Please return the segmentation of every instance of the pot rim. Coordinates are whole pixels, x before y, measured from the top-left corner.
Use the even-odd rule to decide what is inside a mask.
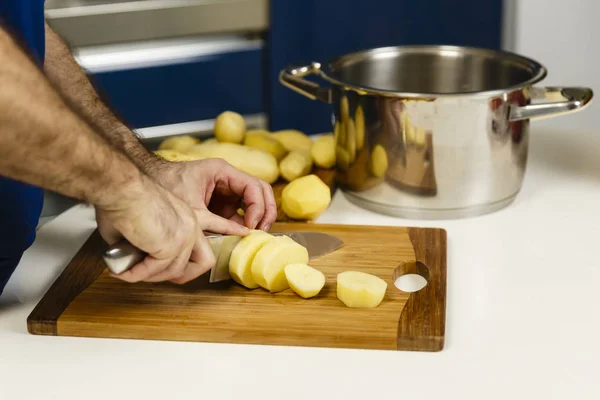
[[[319,70],[319,75],[324,79],[335,85],[341,86],[346,90],[352,90],[364,94],[412,98],[431,98],[465,96],[478,96],[495,97],[536,84],[547,76],[547,68],[540,63],[532,59],[510,51],[490,49],[481,47],[450,45],[402,45],[400,46],[389,46],[372,48],[349,53],[331,58],[327,64],[329,71]],[[532,71],[532,77],[523,82],[503,88],[479,91],[435,92],[405,92],[358,85],[345,82],[333,77],[328,74],[336,63],[346,62],[354,58],[358,61],[374,55],[407,50],[421,52],[444,52],[481,54],[497,58],[505,58],[523,66],[528,66]]]

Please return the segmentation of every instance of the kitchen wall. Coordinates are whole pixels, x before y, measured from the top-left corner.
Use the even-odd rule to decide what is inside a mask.
[[[555,85],[587,86],[592,88],[596,96],[600,96],[600,75],[599,71],[600,61],[600,26],[597,21],[600,16],[600,2],[596,0],[506,0],[508,8],[513,12],[514,21],[505,25],[509,28],[513,25],[513,35],[504,46],[509,49],[534,59],[546,66],[549,72],[547,77],[541,84],[546,86]],[[588,130],[597,129],[600,125],[600,115],[597,97],[585,111],[558,118],[536,121],[534,125]]]

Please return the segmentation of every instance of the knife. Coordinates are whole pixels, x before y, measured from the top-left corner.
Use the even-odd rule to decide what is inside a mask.
[[[274,236],[286,236],[308,249],[309,259],[313,259],[330,253],[340,248],[344,244],[342,240],[334,236],[319,232],[276,232],[278,233],[269,233]],[[216,261],[215,267],[211,269],[209,281],[212,283],[231,279],[229,272],[229,260],[232,252],[235,246],[242,238],[241,236],[225,235],[215,235],[206,237],[215,255]],[[124,239],[108,247],[108,248],[103,254],[103,258],[110,271],[116,274],[120,274],[126,271],[144,259],[147,254],[134,246]]]

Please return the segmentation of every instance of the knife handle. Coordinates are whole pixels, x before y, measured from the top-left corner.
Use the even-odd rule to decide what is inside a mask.
[[[128,270],[145,258],[147,254],[133,245],[125,239],[123,239],[118,242],[110,246],[103,254],[103,259],[112,273],[116,274],[120,274]]]

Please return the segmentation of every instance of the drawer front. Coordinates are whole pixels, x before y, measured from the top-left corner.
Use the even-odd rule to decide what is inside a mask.
[[[205,42],[189,40],[164,43],[157,45],[122,45],[117,48],[105,49],[81,49],[78,56],[79,63],[86,69],[96,88],[115,112],[134,128],[149,127],[212,119],[225,110],[233,110],[242,114],[263,114],[263,46],[262,41],[254,40],[236,39]]]

